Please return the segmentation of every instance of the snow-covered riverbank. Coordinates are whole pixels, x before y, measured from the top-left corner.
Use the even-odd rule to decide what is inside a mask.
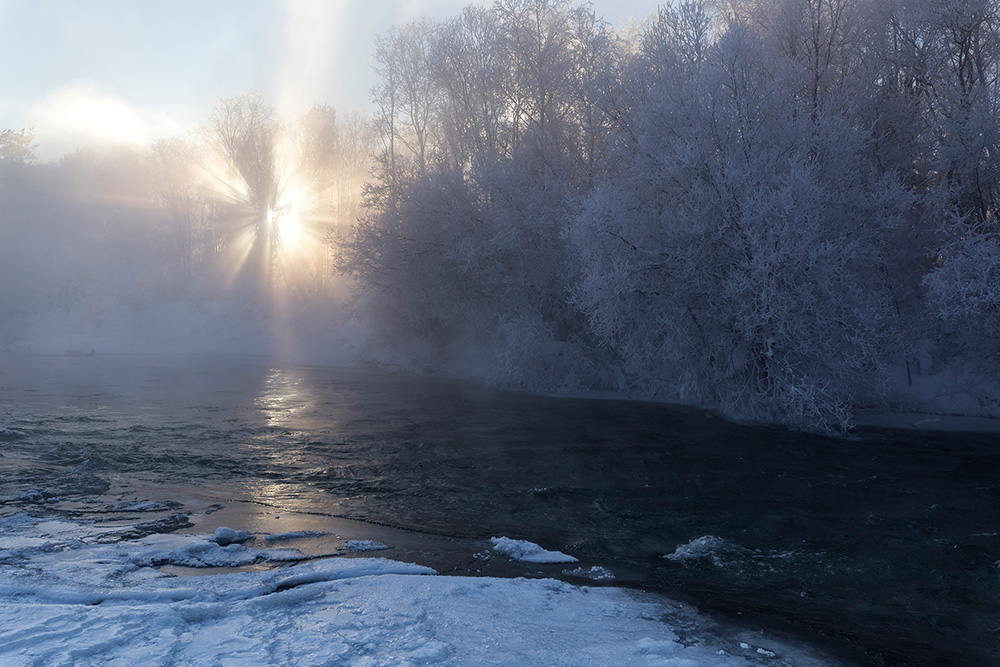
[[[685,604],[617,588],[578,586],[550,579],[436,576],[431,568],[382,558],[309,558],[295,549],[296,534],[233,543],[248,536],[217,529],[214,535],[154,534],[138,539],[122,539],[122,527],[18,513],[0,520],[0,661],[5,665],[215,664],[322,665],[518,664],[611,665],[823,665],[836,663],[812,648],[796,645],[758,631],[724,629]],[[235,568],[253,563],[257,569],[239,571],[215,570],[203,576],[175,576],[161,567]]]

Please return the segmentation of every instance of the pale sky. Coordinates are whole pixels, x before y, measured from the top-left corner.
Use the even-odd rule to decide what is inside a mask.
[[[370,66],[373,38],[396,24],[423,16],[436,19],[454,17],[471,0],[0,0],[0,129],[35,127],[39,158],[52,159],[72,149],[99,140],[130,141],[144,146],[159,136],[181,133],[206,119],[216,99],[260,89],[279,108],[294,112],[322,102],[341,110],[371,108],[367,93],[376,82]],[[655,0],[594,0],[595,12],[617,27],[625,25],[631,16],[641,20],[654,12],[658,4]]]

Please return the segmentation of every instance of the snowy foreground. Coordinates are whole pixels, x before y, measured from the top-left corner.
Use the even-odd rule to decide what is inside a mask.
[[[0,665],[158,664],[250,665],[259,664],[331,665],[434,664],[599,665],[809,665],[832,664],[812,650],[751,630],[726,630],[686,605],[617,588],[577,586],[550,579],[511,579],[438,576],[428,567],[368,556],[307,558],[293,547],[298,534],[255,536],[221,527],[214,535],[153,534],[139,539],[124,538],[121,529],[64,519],[38,518],[23,513],[0,518]],[[536,558],[566,563],[575,559],[526,542],[497,538],[491,543],[494,556]],[[195,576],[169,574],[162,567],[231,569]],[[354,552],[379,551],[385,544],[356,542]],[[231,568],[252,565],[257,569],[234,572]]]

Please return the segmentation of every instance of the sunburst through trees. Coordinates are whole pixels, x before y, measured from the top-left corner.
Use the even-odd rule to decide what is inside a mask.
[[[261,94],[254,92],[242,96],[222,98],[201,130],[198,142],[206,148],[195,163],[190,163],[203,206],[209,205],[213,246],[210,252],[222,269],[219,279],[227,289],[235,289],[262,303],[292,296],[309,295],[330,287],[329,247],[323,241],[338,226],[346,225],[356,215],[368,151],[366,123],[360,116],[350,116],[342,123],[333,107],[317,105],[295,122],[281,122]],[[175,200],[170,205],[190,206],[192,202]]]

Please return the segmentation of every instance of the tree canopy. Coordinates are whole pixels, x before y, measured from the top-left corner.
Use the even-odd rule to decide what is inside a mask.
[[[998,7],[994,1],[780,0],[776,2],[682,0],[662,7],[633,31],[615,32],[586,6],[565,0],[501,0],[488,8],[470,7],[453,20],[402,25],[380,39],[375,56],[381,82],[374,92],[383,147],[365,213],[339,246],[337,266],[354,277],[359,295],[388,339],[429,341],[436,355],[514,385],[548,389],[608,389],[719,406],[732,415],[825,430],[849,428],[853,408],[892,401],[895,368],[915,372],[921,361],[966,354],[986,365],[997,359],[995,279],[997,202],[1000,191]]]

